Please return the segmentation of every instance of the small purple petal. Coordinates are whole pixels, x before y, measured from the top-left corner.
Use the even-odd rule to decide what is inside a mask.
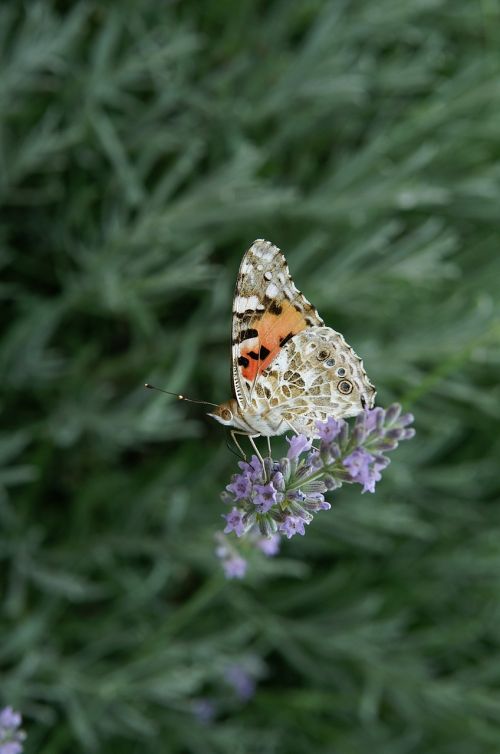
[[[320,438],[324,443],[329,443],[336,439],[345,423],[344,420],[337,420],[332,417],[329,417],[326,422],[316,422],[316,427]]]
[[[269,510],[277,500],[277,492],[271,482],[264,485],[254,484],[254,493],[253,502],[257,507],[260,513],[267,513]]]
[[[344,459],[343,464],[348,471],[353,481],[357,482],[363,485],[363,492],[374,492],[376,482],[380,480],[381,476],[377,464],[371,465],[375,461],[374,457],[363,448],[356,448],[348,457]]]
[[[290,446],[287,453],[287,457],[291,460],[297,459],[299,455],[305,451],[309,451],[312,445],[312,440],[308,438],[304,435],[296,435],[289,438],[287,437],[286,439]]]
[[[369,410],[364,411],[365,428],[366,432],[379,431],[382,429],[385,416],[385,411],[380,407]]]
[[[303,536],[305,533],[304,524],[304,520],[298,516],[294,516],[288,515],[280,525],[279,529],[289,540],[293,535],[299,534]]]
[[[275,489],[280,492],[284,492],[286,488],[286,484],[285,479],[281,471],[277,471],[274,475],[272,479],[272,484]]]
[[[242,470],[244,475],[248,477],[250,481],[255,482],[262,481],[265,475],[263,467],[260,461],[257,456],[253,455],[250,462],[244,461],[240,461],[238,464]]]
[[[243,513],[234,506],[230,513],[221,516],[226,520],[226,526],[223,533],[227,534],[234,530],[236,536],[241,537],[245,532],[245,525],[243,521]]]
[[[238,475],[234,475],[230,484],[226,486],[226,490],[234,495],[236,500],[241,500],[249,497],[252,487],[252,483],[249,477],[242,474]]]

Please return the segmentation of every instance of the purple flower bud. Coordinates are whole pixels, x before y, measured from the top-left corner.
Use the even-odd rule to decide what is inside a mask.
[[[400,415],[401,411],[401,407],[398,403],[394,403],[386,409],[385,414],[385,424],[390,425],[396,422],[396,421]]]
[[[327,473],[324,477],[324,483],[327,491],[328,490],[332,490],[336,489],[341,486],[341,482],[333,477],[332,475],[328,474]]]
[[[400,416],[398,422],[400,426],[404,427],[414,422],[414,415],[410,413],[407,413]]]
[[[272,479],[272,484],[275,489],[279,492],[284,492],[286,488],[286,484],[285,479],[281,471],[276,471]]]
[[[415,429],[413,428],[409,428],[402,430],[401,440],[405,440],[410,439],[414,437],[416,433]]]
[[[377,443],[377,450],[384,451],[391,451],[397,448],[398,444],[398,442],[393,440],[387,439],[383,439],[381,442]]]
[[[402,434],[404,430],[401,428],[396,427],[391,429],[386,430],[385,435],[385,439],[392,440],[394,440],[397,444],[401,438]]]
[[[370,433],[374,431],[380,432],[382,430],[385,416],[385,411],[380,407],[378,407],[373,409],[364,411],[365,427],[366,433]]]
[[[289,459],[287,458],[282,458],[280,461],[280,469],[286,482],[288,482],[290,478],[291,472],[291,463]]]
[[[291,491],[287,493],[287,499],[295,502],[300,503],[304,501],[306,497],[305,493],[301,490],[299,489],[295,489],[297,490],[291,490]]]
[[[307,464],[313,468],[318,469],[323,466],[323,461],[320,452],[316,450],[312,450],[309,454],[307,458]]]
[[[309,451],[312,445],[312,440],[303,435],[296,435],[286,439],[290,446],[287,453],[287,457],[291,460],[297,459],[299,455],[305,451]]]

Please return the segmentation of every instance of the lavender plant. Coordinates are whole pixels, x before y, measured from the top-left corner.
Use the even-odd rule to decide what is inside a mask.
[[[282,536],[289,539],[298,534],[303,536],[307,525],[313,520],[314,514],[332,508],[325,498],[325,493],[339,488],[345,483],[362,485],[362,493],[375,491],[375,487],[390,460],[385,454],[396,449],[400,441],[412,438],[416,431],[409,426],[413,421],[412,414],[402,414],[400,404],[393,404],[387,410],[379,407],[360,413],[352,424],[331,417],[325,422],[318,422],[319,444],[315,447],[312,440],[302,435],[287,438],[289,445],[286,457],[277,461],[270,458],[260,459],[254,455],[250,461],[239,461],[241,472],[234,475],[222,495],[223,501],[230,506],[230,512],[223,514],[226,524],[223,532],[218,532],[216,554],[220,558],[226,577],[232,579],[244,578],[247,568],[247,561],[241,553],[241,543],[246,549],[259,548],[267,557],[277,554]]]
[[[25,740],[26,734],[20,727],[22,720],[21,715],[11,707],[7,706],[0,711],[0,754],[20,754],[23,750],[23,741]]]

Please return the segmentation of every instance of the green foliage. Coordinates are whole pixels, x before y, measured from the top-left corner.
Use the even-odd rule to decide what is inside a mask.
[[[499,217],[500,167],[500,8],[497,1],[437,0],[328,0],[154,3],[150,0],[69,3],[45,1],[4,3],[0,11],[0,249],[3,337],[0,349],[2,400],[0,527],[1,583],[0,702],[13,704],[26,714],[27,753],[57,754],[76,751],[325,754],[498,754],[500,746],[500,601],[499,422],[500,414]],[[329,324],[346,334],[378,387],[381,406],[397,400],[416,414],[417,438],[398,450],[374,497],[343,489],[330,512],[315,521],[304,539],[288,542],[280,559],[254,565],[248,581],[225,583],[213,555],[213,532],[221,522],[219,494],[236,465],[220,428],[205,420],[203,410],[142,389],[145,380],[215,402],[229,398],[228,338],[232,292],[240,256],[255,237],[269,238],[286,251],[293,276]],[[232,701],[221,676],[229,662],[254,662],[264,673],[254,699],[242,706]],[[213,696],[224,711],[206,727],[192,718],[193,699]]]

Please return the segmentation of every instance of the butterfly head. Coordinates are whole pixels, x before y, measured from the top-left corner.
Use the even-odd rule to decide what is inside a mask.
[[[249,430],[248,424],[244,422],[236,400],[235,399],[231,399],[219,405],[211,412],[207,414],[223,425],[233,427],[241,430],[245,432]]]

